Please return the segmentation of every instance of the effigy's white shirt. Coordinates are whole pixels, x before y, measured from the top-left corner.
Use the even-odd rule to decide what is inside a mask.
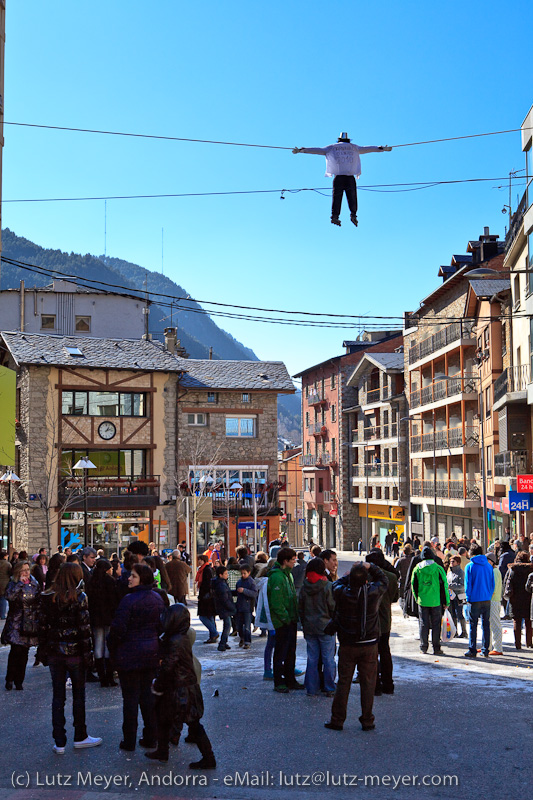
[[[381,148],[377,146],[362,147],[348,142],[341,142],[322,148],[302,148],[301,153],[323,155],[326,157],[326,176],[332,177],[338,175],[354,175],[359,178],[361,170],[360,154],[364,154],[372,152],[382,152]]]

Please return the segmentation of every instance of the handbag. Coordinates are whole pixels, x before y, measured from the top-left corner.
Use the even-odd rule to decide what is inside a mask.
[[[30,611],[26,609],[23,609],[21,622],[20,629],[20,635],[28,637],[34,637],[38,635],[38,627],[36,618],[34,614]]]
[[[441,631],[441,640],[445,642],[450,641],[455,637],[457,630],[452,618],[451,614],[448,609],[445,609],[442,620]]]

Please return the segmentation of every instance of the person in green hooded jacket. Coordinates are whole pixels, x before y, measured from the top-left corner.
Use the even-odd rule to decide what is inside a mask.
[[[442,566],[435,561],[435,553],[431,547],[424,547],[421,554],[422,559],[413,572],[411,582],[414,597],[419,607],[420,651],[427,654],[430,628],[432,632],[432,642],[434,654],[440,655],[444,654],[441,648],[441,620],[444,607],[450,604],[450,599],[446,574]]]
[[[286,694],[291,690],[304,689],[304,685],[297,682],[294,674],[295,665],[297,634],[298,605],[296,592],[292,575],[292,569],[296,562],[296,552],[291,548],[282,546],[277,555],[277,561],[268,575],[267,594],[271,618],[276,632],[273,659],[274,685],[274,691]]]

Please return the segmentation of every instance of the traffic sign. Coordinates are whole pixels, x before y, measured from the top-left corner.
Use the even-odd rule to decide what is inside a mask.
[[[301,518],[298,519],[298,524],[300,525],[304,525],[305,523],[305,519]]]
[[[517,475],[517,492],[526,492],[528,493],[533,492],[533,475]]]
[[[531,502],[531,495],[523,492],[519,492],[509,491],[509,508],[510,512],[519,511],[529,511]]]

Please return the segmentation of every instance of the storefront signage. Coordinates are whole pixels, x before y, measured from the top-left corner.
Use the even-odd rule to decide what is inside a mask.
[[[531,506],[530,507],[530,503],[531,495],[523,492],[519,492],[509,491],[509,508],[511,512],[518,511],[529,511]]]
[[[375,504],[368,504],[368,514],[369,518],[383,519],[395,522],[401,522],[405,521],[405,509],[401,507],[392,507],[382,506]],[[360,503],[359,506],[359,516],[366,517],[366,504]]]
[[[533,475],[517,475],[517,492],[526,492],[528,493],[533,492]]]

